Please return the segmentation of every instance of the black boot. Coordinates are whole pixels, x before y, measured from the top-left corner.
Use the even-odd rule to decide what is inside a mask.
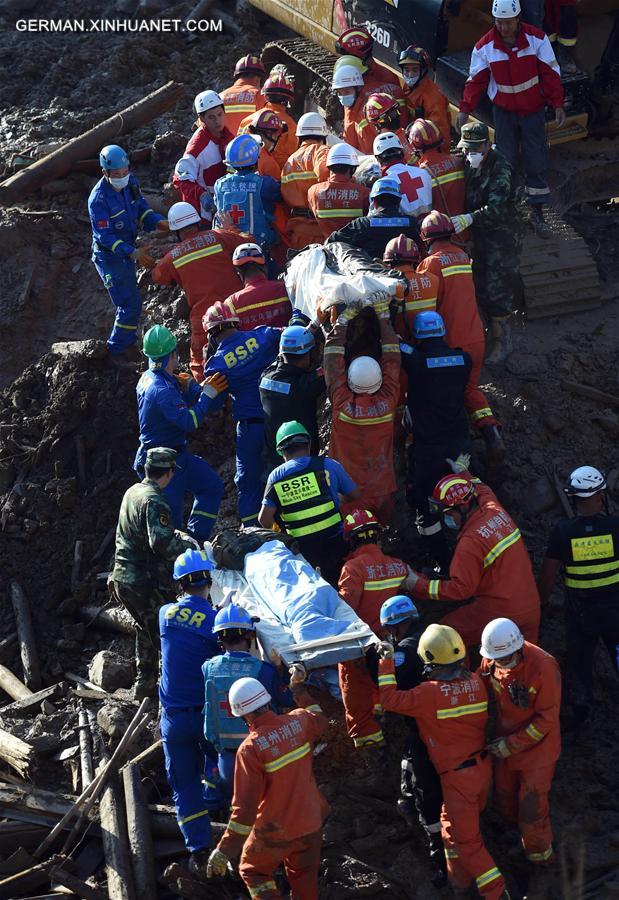
[[[531,210],[530,223],[533,229],[538,236],[545,239],[551,237],[552,233],[552,229],[551,227],[544,217],[543,209],[541,205],[531,205]]]
[[[430,879],[435,888],[440,888],[446,886],[448,881],[445,854],[441,834],[437,833],[428,833],[430,866],[431,872]]]

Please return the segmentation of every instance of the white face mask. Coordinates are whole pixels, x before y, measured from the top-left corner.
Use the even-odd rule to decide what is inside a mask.
[[[338,98],[342,106],[349,108],[354,104],[356,98],[354,94],[348,95],[338,95]]]
[[[410,87],[416,86],[420,80],[420,76],[403,75],[403,79],[406,85]]]
[[[476,169],[480,167],[484,157],[483,153],[475,152],[466,152],[466,158],[471,168]]]
[[[128,185],[130,177],[128,173],[127,175],[121,178],[108,178],[111,185],[116,191],[120,191]]]

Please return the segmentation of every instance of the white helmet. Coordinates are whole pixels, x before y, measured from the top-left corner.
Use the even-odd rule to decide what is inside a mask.
[[[218,93],[212,90],[207,90],[197,94],[194,100],[194,106],[195,110],[198,115],[202,114],[216,107],[224,105],[224,101]]]
[[[331,147],[328,153],[326,163],[327,167],[334,165],[345,165],[355,167],[358,165],[358,155],[356,150],[348,144],[342,142],[336,144]]]
[[[607,486],[605,477],[599,470],[594,467],[585,465],[577,468],[570,474],[568,484],[564,491],[569,495],[584,498],[590,497],[601,491],[605,490]]]
[[[497,618],[488,623],[482,631],[480,653],[482,657],[493,660],[509,656],[521,648],[524,643],[524,638],[517,625],[511,620],[507,618]]]
[[[184,201],[175,203],[171,206],[168,212],[168,222],[170,231],[175,231],[201,221],[201,216],[191,204]]]
[[[314,112],[310,112],[301,116],[298,121],[296,131],[297,138],[309,135],[319,135],[323,137],[327,137],[328,131],[325,119],[318,113]]]
[[[379,156],[388,150],[396,150],[403,152],[402,143],[395,133],[391,132],[385,132],[380,134],[374,139],[373,146],[373,155],[377,157]]]
[[[229,690],[228,697],[230,708],[233,716],[238,717],[244,716],[267,704],[272,700],[271,696],[261,682],[254,678],[248,677],[243,677],[234,682]]]
[[[502,19],[507,18],[511,18],[520,15],[521,11],[521,8],[519,0],[493,0],[492,11],[493,17]]]
[[[350,65],[343,65],[333,70],[332,89],[336,89],[353,87],[364,87],[364,79],[360,72],[354,67]]]
[[[370,356],[361,356],[352,360],[348,368],[347,378],[349,388],[356,393],[363,393],[372,394],[380,389],[382,382],[382,371],[378,362]]]

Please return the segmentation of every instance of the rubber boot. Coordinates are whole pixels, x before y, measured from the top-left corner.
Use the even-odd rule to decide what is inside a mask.
[[[491,318],[490,323],[490,333],[492,340],[492,348],[485,360],[486,363],[493,364],[504,362],[513,349],[511,330],[507,317],[505,318]]]
[[[499,429],[497,425],[487,425],[480,428],[480,433],[483,438],[486,445],[486,449],[487,459],[490,464],[498,465],[505,459],[505,446]]]
[[[211,851],[207,848],[192,852],[188,862],[188,869],[191,875],[202,880],[206,880],[206,874],[208,859]]]
[[[440,831],[436,833],[428,833],[430,868],[431,872],[430,879],[435,888],[441,888],[447,885],[448,881],[445,853]]]
[[[574,58],[572,49],[558,42],[552,47],[555,51],[556,58],[563,75],[567,75],[576,74],[579,70]]]
[[[531,210],[530,221],[531,226],[536,234],[543,239],[547,239],[551,237],[552,233],[552,229],[544,217],[543,208],[541,205],[531,205],[530,210]]]

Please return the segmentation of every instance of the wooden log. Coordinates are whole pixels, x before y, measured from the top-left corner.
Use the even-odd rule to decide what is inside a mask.
[[[80,707],[78,714],[78,721],[80,760],[81,784],[83,790],[92,782],[94,775],[91,746],[91,737],[88,716],[84,708]]]
[[[159,751],[162,751],[163,747],[162,740],[160,739],[152,744],[146,749],[136,756],[128,761],[125,765],[127,766],[132,765],[140,765],[145,763],[153,755]]]
[[[599,402],[605,405],[619,407],[619,396],[614,395],[600,390],[591,386],[578,383],[563,379],[560,383],[562,388],[571,392]]]
[[[56,862],[57,858],[54,859],[29,867],[16,874],[0,880],[0,898],[4,898],[4,900],[12,900],[17,896],[23,896],[24,892],[33,890],[49,882],[49,870]]]
[[[41,680],[38,655],[32,622],[31,612],[29,604],[25,594],[20,585],[15,581],[11,581],[10,588],[12,602],[16,623],[25,682],[29,689],[35,692],[41,689],[42,685]]]
[[[15,700],[25,699],[31,697],[33,693],[13,672],[3,665],[0,665],[0,686],[9,696]]]
[[[60,682],[56,684],[25,697],[12,703],[0,707],[0,717],[18,717],[29,714],[32,710],[46,703],[47,705],[44,711],[49,714],[55,711],[55,707],[50,701],[58,697],[63,696],[66,691],[67,686],[65,682]]]
[[[129,764],[123,768],[123,782],[130,856],[137,900],[150,900],[157,895],[155,876],[155,866],[150,817],[141,782],[139,766]]]
[[[122,610],[116,607],[106,609],[93,606],[84,606],[77,609],[78,614],[82,619],[86,620],[88,624],[97,627],[107,628],[121,633],[135,635],[136,628],[129,616]]]
[[[133,880],[125,816],[118,777],[114,775],[108,779],[100,800],[99,811],[102,830],[102,840],[106,863],[108,900],[134,900]]]
[[[30,768],[34,760],[34,749],[32,745],[20,739],[4,729],[0,729],[0,757],[19,773],[22,777],[26,777],[30,773]]]
[[[83,900],[106,900],[107,896],[105,892],[101,889],[88,884],[72,874],[57,866],[50,870],[50,875],[53,882],[61,885],[67,888]]]
[[[98,154],[102,146],[114,142],[122,134],[126,134],[150,121],[173,107],[183,94],[183,86],[172,81],[106,120],[97,126],[69,141],[63,146],[0,183],[0,204],[7,206],[18,202],[51,180],[64,177],[78,161]]]

